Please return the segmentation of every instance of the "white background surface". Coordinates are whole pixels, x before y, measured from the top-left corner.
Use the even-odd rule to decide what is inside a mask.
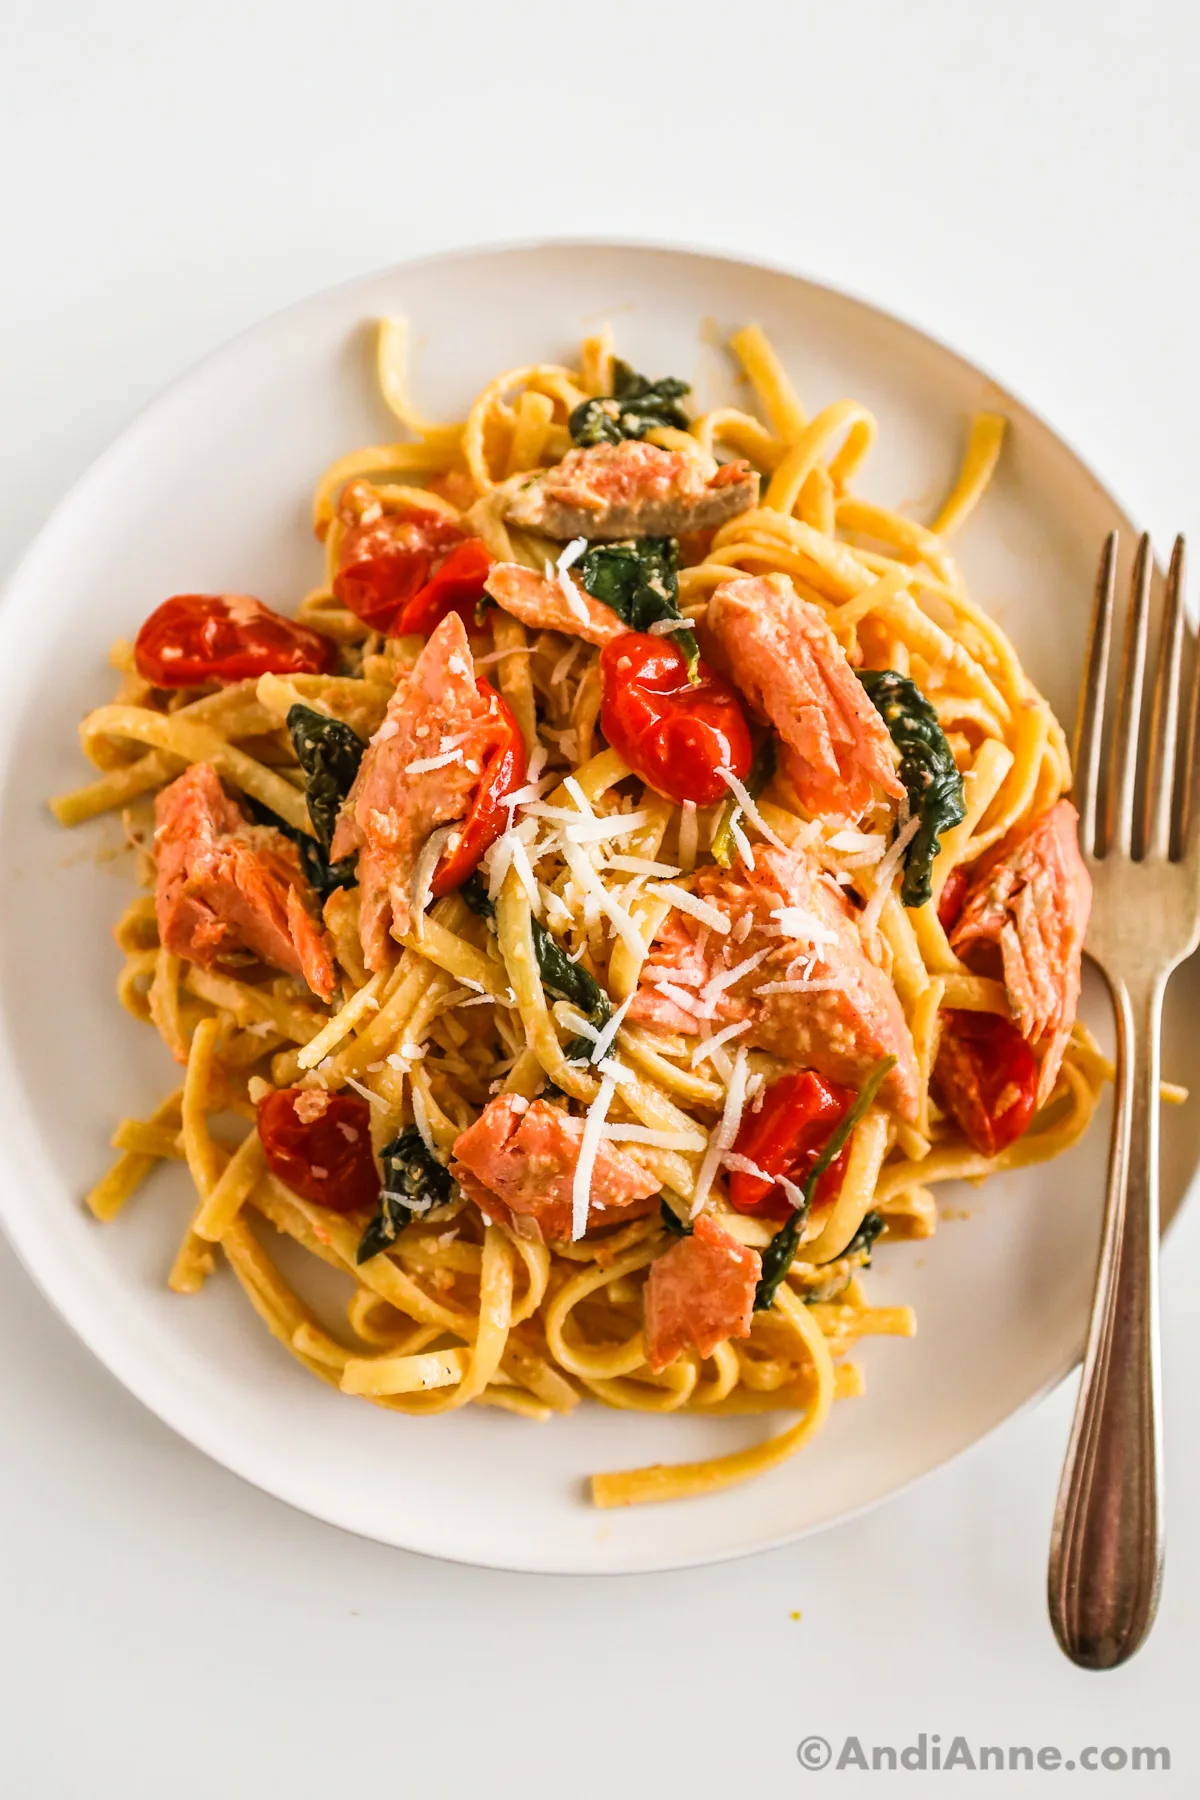
[[[8,568],[66,487],[142,402],[199,355],[264,312],[360,270],[463,241],[557,233],[657,236],[780,258],[904,313],[988,365],[1052,420],[1159,536],[1199,524],[1196,437],[1200,19],[1180,4],[963,6],[941,0],[729,9],[707,4],[382,4],[320,9],[306,0],[179,9],[132,0],[44,7],[8,0],[0,15],[0,138],[5,279],[0,289],[0,422],[5,452],[0,558]],[[250,1491],[177,1440],[126,1396],[69,1336],[0,1247],[0,1536],[5,1545],[0,1632],[0,1791],[30,1799],[318,1796],[350,1786],[425,1795],[784,1796],[826,1783],[836,1793],[929,1790],[933,1775],[805,1774],[794,1747],[809,1732],[903,1746],[923,1730],[992,1744],[1169,1744],[1173,1774],[991,1776],[1014,1791],[1200,1791],[1195,1702],[1200,1456],[1193,1421],[1200,1364],[1194,1298],[1200,1255],[1200,1210],[1180,1221],[1164,1263],[1170,1537],[1166,1596],[1155,1637],[1129,1668],[1100,1678],[1072,1670],[1055,1649],[1043,1611],[1045,1544],[1070,1404],[1065,1391],[923,1486],[866,1518],[789,1550],[705,1572],[600,1581],[504,1576],[436,1565],[344,1537]],[[948,1773],[932,1792],[976,1792],[981,1782]]]

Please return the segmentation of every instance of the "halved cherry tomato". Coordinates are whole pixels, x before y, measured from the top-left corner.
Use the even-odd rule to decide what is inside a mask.
[[[270,1092],[257,1105],[257,1126],[266,1162],[272,1174],[300,1197],[340,1213],[374,1208],[382,1185],[371,1151],[369,1103],[357,1095],[296,1088]]]
[[[429,581],[408,601],[392,629],[394,636],[415,633],[429,635],[450,611],[457,611],[470,634],[482,630],[477,618],[477,610],[485,591],[484,586],[494,561],[481,538],[469,538],[452,548]]]
[[[135,664],[144,679],[159,687],[178,688],[217,682],[231,683],[265,674],[327,673],[336,665],[337,645],[325,635],[277,613],[250,596],[184,594],[166,600],[144,621],[135,643]]]
[[[602,691],[601,722],[606,739],[633,771],[658,793],[677,802],[711,805],[726,797],[729,790],[717,772],[724,766],[741,779],[750,767],[753,751],[748,725],[736,692],[728,682],[700,660],[697,683],[689,684],[687,659],[683,651],[666,637],[630,632],[609,641],[600,658]]]
[[[932,1081],[938,1098],[976,1151],[993,1156],[1021,1137],[1035,1111],[1039,1067],[1030,1049],[1012,1021],[995,1014],[952,1009],[943,1014],[943,1028]]]
[[[442,512],[413,506],[397,511],[387,511],[375,488],[362,481],[349,484],[339,500],[339,515],[348,527],[341,543],[333,586],[334,597],[373,629],[385,632],[392,630],[399,611],[424,587],[444,553],[463,540],[464,531]]]
[[[525,785],[527,764],[524,740],[519,725],[504,699],[481,677],[476,682],[478,692],[492,703],[493,731],[479,787],[454,849],[441,858],[431,884],[431,892],[436,898],[456,890],[472,874],[485,852],[507,827],[511,815],[503,803],[505,797]]]
[[[938,919],[944,931],[949,934],[961,915],[970,885],[970,878],[965,867],[957,864],[950,872],[943,886],[937,909]]]
[[[733,1149],[771,1176],[786,1176],[798,1186],[803,1185],[813,1165],[855,1098],[854,1090],[832,1083],[811,1071],[780,1078],[768,1088],[759,1112],[746,1112]],[[794,1210],[781,1186],[744,1172],[732,1172],[729,1181],[730,1202],[737,1211],[769,1219],[787,1220]],[[832,1202],[840,1190],[849,1151],[848,1145],[819,1178],[813,1204],[820,1206]]]

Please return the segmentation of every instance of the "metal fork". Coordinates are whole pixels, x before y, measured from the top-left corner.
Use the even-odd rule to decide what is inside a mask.
[[[1161,1582],[1163,1535],[1158,1306],[1160,1025],[1163,993],[1170,973],[1200,943],[1200,728],[1200,654],[1193,674],[1182,757],[1179,752],[1184,620],[1185,542],[1177,538],[1169,571],[1148,721],[1142,719],[1153,564],[1149,538],[1141,538],[1134,567],[1123,655],[1105,757],[1106,699],[1114,607],[1118,534],[1112,533],[1102,553],[1079,715],[1075,774],[1081,845],[1095,888],[1086,952],[1107,978],[1117,1018],[1115,1111],[1102,1242],[1081,1383],[1054,1519],[1048,1578],[1049,1609],[1057,1640],[1071,1660],[1087,1668],[1113,1668],[1137,1651],[1154,1620]]]

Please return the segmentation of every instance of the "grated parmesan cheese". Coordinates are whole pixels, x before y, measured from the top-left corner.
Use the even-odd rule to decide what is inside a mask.
[[[691,1058],[691,1065],[694,1069],[703,1060],[708,1058],[730,1040],[749,1029],[752,1022],[748,1020],[730,1025],[709,1037],[702,1040],[696,1045]]]
[[[753,954],[731,968],[713,976],[701,990],[700,999],[707,1004],[711,1004],[721,993],[758,967],[770,953],[767,948]]]
[[[756,864],[752,847],[736,815],[730,818],[729,830],[740,856],[749,871],[753,872]]]
[[[767,841],[779,850],[786,850],[787,846],[764,820],[753,799],[744,785],[728,767],[721,767],[716,772],[721,780],[730,788],[745,815]]]
[[[462,764],[464,760],[460,749],[453,749],[434,756],[415,760],[404,767],[402,772],[408,775],[414,775],[426,773],[454,764]]]
[[[730,921],[721,910],[674,883],[649,883],[645,891],[658,898],[667,900],[676,909],[696,919],[722,935],[730,931]]]
[[[615,931],[640,963],[645,955],[645,944],[636,925],[631,917],[604,885],[581,848],[569,839],[563,845],[564,858],[578,887],[592,898],[609,919]]]
[[[607,1075],[601,1080],[598,1092],[588,1109],[572,1184],[572,1240],[583,1238],[587,1228],[591,1188],[596,1156],[601,1140],[601,1134],[616,1087],[614,1080]]]
[[[591,1062],[598,1064],[606,1057],[614,1042],[619,1028],[634,997],[635,989],[613,1012],[598,1034],[591,1055]]]
[[[838,942],[837,932],[826,925],[817,915],[800,906],[785,906],[773,910],[770,916],[779,921],[780,935],[808,944],[831,946]]]
[[[578,620],[586,627],[590,622],[590,616],[586,605],[568,571],[587,549],[587,540],[581,537],[573,540],[564,548],[555,565],[547,565],[546,573],[549,578],[556,580],[569,608]]]
[[[433,878],[448,840],[452,833],[453,827],[443,826],[432,832],[421,850],[414,870],[410,896],[410,910],[418,938],[422,935],[425,910],[429,902]]]
[[[721,1119],[710,1136],[709,1145],[698,1173],[691,1211],[693,1219],[702,1210],[725,1152],[732,1148],[739,1132],[745,1099],[748,1064],[746,1048],[739,1048],[727,1089]]]
[[[658,876],[669,880],[683,872],[676,866],[641,857],[620,855],[613,855],[608,858],[608,866],[615,870],[636,875]]]
[[[909,844],[920,827],[919,817],[911,817],[898,831],[893,842],[879,863],[874,887],[859,919],[860,932],[866,937],[875,931],[882,909],[891,890],[897,869]]]
[[[388,1112],[388,1104],[382,1097],[351,1076],[345,1076],[346,1083],[378,1110]]]

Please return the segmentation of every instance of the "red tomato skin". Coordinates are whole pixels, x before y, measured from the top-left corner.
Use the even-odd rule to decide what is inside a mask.
[[[483,629],[477,618],[478,607],[486,592],[484,586],[494,561],[481,538],[468,538],[451,549],[435,573],[404,607],[392,628],[393,635],[421,634],[428,636],[451,610],[458,612],[470,634],[479,634]]]
[[[939,1099],[976,1151],[993,1157],[1017,1140],[1025,1131],[1035,1111],[1038,1069],[1035,1057],[1013,1022],[996,1014],[955,1010],[943,1013],[942,1035],[934,1071],[934,1085]]]
[[[724,765],[740,780],[750,768],[753,752],[749,728],[734,687],[701,660],[696,685],[689,685],[686,656],[668,637],[628,632],[608,642],[601,655],[601,723],[606,739],[635,773],[657,792],[678,803],[715,804],[730,792],[716,771]]]
[[[457,889],[472,874],[485,852],[506,828],[510,815],[503,803],[504,797],[525,785],[527,764],[524,739],[515,717],[504,698],[481,677],[476,682],[478,693],[494,702],[495,728],[492,750],[487,759],[472,807],[462,826],[459,842],[453,852],[441,858],[431,884],[431,892],[437,899]]]
[[[371,1152],[370,1105],[357,1095],[340,1093],[325,1095],[326,1105],[322,1115],[306,1121],[296,1113],[298,1099],[322,1093],[319,1089],[285,1089],[266,1094],[257,1106],[257,1124],[267,1166],[275,1177],[302,1198],[340,1213],[369,1210],[377,1204],[382,1183]]]
[[[808,1071],[779,1078],[767,1091],[760,1111],[746,1113],[734,1149],[771,1175],[785,1175],[798,1185],[802,1185],[823,1148],[855,1099],[854,1091]],[[730,1202],[737,1212],[780,1221],[790,1218],[793,1208],[782,1188],[743,1172],[733,1172],[729,1179]],[[831,1203],[839,1193],[849,1152],[848,1144],[819,1179],[813,1203],[816,1207]]]
[[[157,687],[174,688],[241,681],[266,674],[328,673],[336,666],[337,645],[325,635],[277,613],[249,596],[182,594],[166,599],[143,623],[135,643],[135,663],[143,678]]]
[[[436,513],[383,513],[372,517],[373,508],[361,522],[349,526],[341,543],[333,588],[334,598],[373,629],[386,633],[391,631],[402,608],[413,599],[428,581],[439,558],[462,539],[463,533],[453,522]]]
[[[944,931],[949,934],[958,920],[963,910],[970,885],[970,878],[966,869],[961,865],[956,865],[950,872],[943,886],[937,909],[938,919]]]

